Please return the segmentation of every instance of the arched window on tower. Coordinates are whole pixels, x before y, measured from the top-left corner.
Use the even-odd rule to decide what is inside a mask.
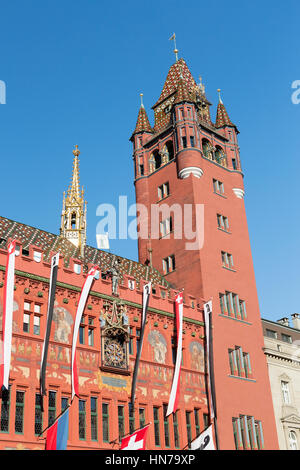
[[[202,139],[202,150],[205,157],[211,159],[211,160],[213,159],[213,155],[211,143],[206,139]]]
[[[161,167],[162,161],[160,153],[159,154],[158,150],[156,150],[153,152],[153,156],[155,161],[155,170],[159,169]]]
[[[168,141],[166,144],[167,149],[168,153],[168,161],[170,161],[174,159],[174,148],[173,143],[172,141]]]
[[[71,215],[71,227],[72,229],[76,229],[76,214],[74,211]]]
[[[219,164],[223,166],[227,166],[226,157],[224,151],[221,147],[217,145],[215,151],[214,160]]]

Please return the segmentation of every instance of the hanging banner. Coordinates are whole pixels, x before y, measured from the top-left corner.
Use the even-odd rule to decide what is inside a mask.
[[[3,300],[3,306],[2,329],[3,333],[2,348],[2,356],[0,366],[0,390],[3,386],[7,391],[9,388],[9,377],[11,358],[12,331],[13,315],[14,284],[15,258],[16,242],[12,241],[8,246],[8,251],[6,265]]]
[[[209,396],[210,416],[212,421],[215,417],[216,413],[215,412],[215,395],[214,382],[213,361],[212,338],[212,321],[211,317],[212,313],[212,300],[204,304],[204,318],[205,324],[206,346],[206,356],[207,366],[208,380]]]
[[[71,366],[71,375],[72,379],[71,383],[72,389],[72,395],[71,399],[73,399],[76,394],[78,397],[78,379],[76,363],[76,349],[78,333],[82,315],[84,310],[85,306],[91,287],[92,283],[94,279],[99,273],[96,267],[92,267],[89,271],[82,288],[75,318],[73,333],[72,345]]]
[[[136,355],[135,367],[134,370],[132,383],[131,402],[133,404],[134,404],[135,398],[136,384],[138,372],[139,365],[141,354],[143,342],[145,327],[149,300],[151,292],[151,282],[143,286],[143,306],[142,313],[141,328],[139,348]]]
[[[43,346],[41,362],[40,379],[40,393],[42,397],[46,394],[46,387],[45,383],[46,379],[46,374],[47,360],[51,328],[53,317],[53,312],[54,306],[57,276],[59,261],[59,252],[51,258],[51,268],[49,288],[48,301],[47,316],[47,320],[45,336]],[[43,409],[43,403],[42,406]]]
[[[183,295],[184,294],[180,293],[175,296],[175,309],[176,321],[177,343],[177,349],[175,367],[172,386],[168,406],[166,416],[170,415],[172,413],[176,412],[178,407],[179,395],[180,381],[180,377],[182,358],[182,339],[183,317]]]
[[[198,437],[191,442],[191,450],[216,450],[215,447],[212,432],[212,425],[210,425],[206,430],[201,433]]]

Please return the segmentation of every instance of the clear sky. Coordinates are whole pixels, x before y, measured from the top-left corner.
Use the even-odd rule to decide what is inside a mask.
[[[0,105],[1,215],[55,233],[59,232],[62,195],[71,177],[74,144],[80,147],[81,183],[85,186],[88,203],[88,243],[94,246],[97,221],[96,210],[100,203],[117,204],[119,195],[127,195],[129,205],[134,203],[132,148],[129,138],[135,126],[140,100],[139,93],[144,92],[144,103],[151,121],[153,117],[151,107],[158,98],[169,68],[174,61],[173,44],[168,40],[175,30],[179,55],[184,58],[196,80],[202,75],[214,120],[217,101],[217,88],[221,88],[223,101],[232,120],[240,130],[239,140],[246,192],[245,200],[261,311],[262,316],[274,320],[300,311],[299,293],[300,169],[300,106],[292,103],[292,82],[300,79],[299,28],[300,2],[288,0],[284,2],[235,0],[204,2],[198,1],[135,1],[65,0],[59,1],[18,0],[7,2],[0,2],[0,79],[6,83],[6,105]],[[128,258],[137,259],[137,244],[135,240],[112,240],[111,251]]]

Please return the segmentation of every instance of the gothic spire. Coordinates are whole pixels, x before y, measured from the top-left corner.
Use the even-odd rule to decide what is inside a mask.
[[[224,105],[222,101],[220,93],[220,89],[218,89],[219,97],[219,101],[217,109],[216,122],[215,126],[217,127],[215,128],[220,128],[225,126],[236,127],[231,121]]]
[[[141,103],[139,111],[136,126],[133,135],[137,133],[144,132],[153,133],[153,130],[150,124],[146,111],[144,107],[143,101],[142,99],[143,95],[142,93],[140,94],[141,98]]]

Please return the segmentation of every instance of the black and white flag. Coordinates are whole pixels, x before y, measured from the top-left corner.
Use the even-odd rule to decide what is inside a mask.
[[[51,270],[50,279],[48,300],[47,321],[45,336],[44,341],[41,361],[40,380],[40,384],[41,404],[42,406],[42,399],[43,395],[46,395],[46,388],[45,383],[46,375],[47,359],[49,344],[50,335],[52,322],[56,288],[57,276],[59,260],[59,252],[51,258]]]
[[[207,366],[209,394],[210,416],[211,420],[215,419],[216,414],[215,409],[215,399],[214,378],[213,359],[212,336],[212,317],[211,319],[212,311],[212,300],[204,304],[204,316],[205,324],[206,346],[206,354]]]
[[[142,348],[143,342],[144,333],[146,321],[150,295],[151,293],[151,282],[145,285],[144,284],[143,293],[143,308],[142,313],[141,330],[140,337],[139,348],[137,352],[135,366],[133,375],[132,386],[131,399],[131,403],[134,404],[135,396],[136,384],[138,371]]]
[[[212,432],[212,425],[210,425],[206,430],[201,433],[198,437],[191,442],[191,450],[216,450],[215,447]]]

